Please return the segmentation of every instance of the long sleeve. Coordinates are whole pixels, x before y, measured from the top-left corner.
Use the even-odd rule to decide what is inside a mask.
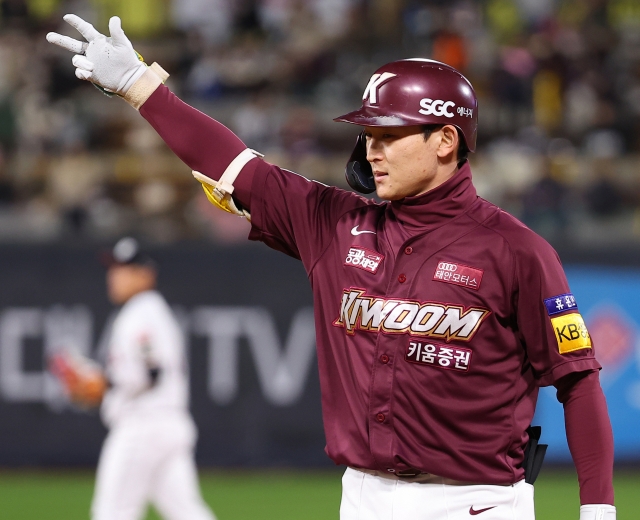
[[[613,436],[604,395],[600,386],[598,370],[567,375],[555,383],[558,399],[564,407],[566,433],[569,446],[577,471],[580,489],[580,504],[614,504],[613,475],[614,445]]]
[[[192,169],[200,172],[217,181],[232,161],[247,147],[232,131],[217,121],[180,100],[165,86],[161,85],[140,108],[140,113],[152,126],[173,152]],[[250,194],[254,170],[261,161],[254,159],[247,164],[234,183],[235,188],[234,197],[246,208],[250,208]]]
[[[303,260],[308,270],[334,236],[335,225],[340,216],[353,209],[365,206],[371,203],[357,194],[321,184],[258,159],[253,159],[244,168],[234,183],[235,190],[233,195],[245,209],[250,209],[252,224],[251,239],[263,241],[273,248]],[[190,167],[214,179],[218,180],[231,161],[246,148],[243,142],[225,126],[183,102],[164,86],[160,86],[141,107],[140,111],[176,155]]]

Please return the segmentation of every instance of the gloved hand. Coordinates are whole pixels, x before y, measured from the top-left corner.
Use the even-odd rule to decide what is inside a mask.
[[[66,14],[64,20],[79,31],[86,40],[86,43],[54,32],[46,34],[47,41],[75,53],[72,62],[76,69],[75,73],[78,78],[91,81],[107,91],[124,96],[133,84],[143,75],[147,68],[145,64],[140,59],[121,27],[121,19],[115,16],[109,20],[110,37],[101,34],[89,23],[74,14]]]
[[[49,358],[49,370],[59,381],[63,387],[70,401],[84,408],[91,408],[99,405],[106,390],[107,382],[101,369],[95,362],[72,351],[62,351]]]
[[[616,520],[616,507],[608,504],[589,504],[580,506],[580,520]]]

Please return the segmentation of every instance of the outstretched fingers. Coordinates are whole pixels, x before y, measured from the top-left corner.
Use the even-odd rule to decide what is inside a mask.
[[[112,16],[109,21],[109,27],[110,35],[114,43],[126,44],[129,41],[124,32],[121,26],[121,19],[117,16]]]
[[[54,32],[49,32],[46,36],[47,41],[77,54],[81,54],[84,53],[89,43],[77,40],[70,37],[59,34]]]
[[[92,41],[101,35],[92,25],[76,15],[68,14],[62,18],[68,23],[79,31],[82,36],[88,41],[84,42],[53,32],[48,33],[46,37],[47,41],[77,54],[83,54],[88,46],[88,42]]]
[[[79,31],[82,35],[89,43],[101,35],[92,25],[76,15],[70,14],[66,14],[63,18],[66,22]]]

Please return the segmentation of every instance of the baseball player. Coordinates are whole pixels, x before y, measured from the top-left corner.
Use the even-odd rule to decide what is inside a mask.
[[[119,240],[113,249],[107,274],[108,296],[114,304],[123,305],[114,322],[109,342],[106,375],[111,385],[101,404],[101,416],[109,431],[101,452],[91,512],[93,520],[134,520],[143,518],[149,501],[167,520],[215,520],[200,495],[193,453],[196,439],[196,429],[188,410],[188,380],[183,333],[172,311],[156,288],[156,267],[150,257],[141,251],[135,239],[128,237]]]
[[[512,217],[476,195],[466,154],[475,150],[478,110],[474,88],[458,71],[442,63],[420,59],[395,61],[376,70],[365,89],[361,108],[335,119],[363,127],[345,173],[352,188],[363,193],[376,192],[382,203],[309,180],[264,161],[221,124],[183,103],[162,84],[167,75],[156,63],[147,68],[137,57],[116,16],[110,20],[110,39],[73,14],[64,18],[84,36],[85,42],[51,33],[48,40],[78,54],[73,58],[77,76],[125,98],[150,123],[174,151],[193,171],[212,203],[251,219],[250,237],[302,261],[313,288],[326,450],[335,463],[346,465],[340,514],[341,520],[438,520],[477,517],[489,520],[530,520],[534,518],[533,486],[544,450],[536,445],[540,430],[530,427],[540,386],[554,385],[565,412],[567,437],[580,482],[580,520],[616,519],[612,484],[613,439],[592,343],[555,251],[541,238]]]

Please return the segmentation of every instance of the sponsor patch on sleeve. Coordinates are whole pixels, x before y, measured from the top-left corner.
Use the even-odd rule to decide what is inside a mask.
[[[578,308],[576,300],[572,293],[567,293],[543,300],[547,311],[549,316],[550,316],[571,310],[577,310]]]
[[[554,330],[557,341],[560,354],[565,354],[581,349],[592,348],[591,338],[582,317],[579,313],[571,313],[565,315],[556,317],[551,319],[552,326]]]

